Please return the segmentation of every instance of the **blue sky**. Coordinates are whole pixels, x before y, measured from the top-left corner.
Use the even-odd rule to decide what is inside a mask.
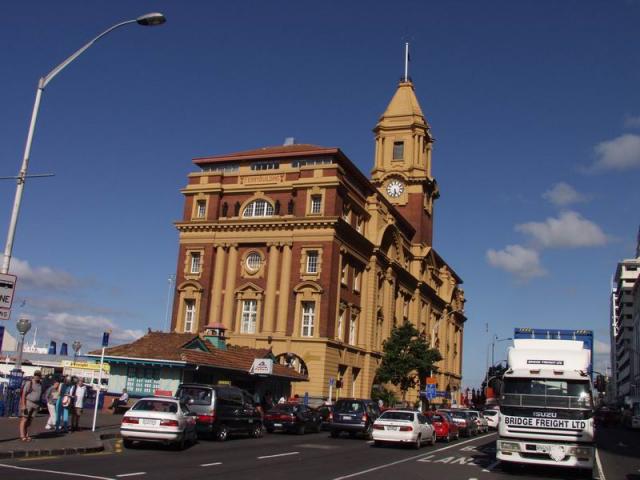
[[[403,69],[403,41],[412,42],[411,73],[421,105],[436,137],[433,170],[442,191],[436,206],[435,247],[465,280],[468,322],[465,330],[464,385],[477,385],[482,377],[490,334],[508,337],[515,326],[595,329],[601,369],[608,349],[608,289],[617,259],[632,257],[640,215],[640,100],[638,90],[640,83],[640,1],[564,1],[478,2],[466,1],[326,2],[260,1],[216,2],[121,1],[5,2],[0,6],[0,54],[4,69],[0,82],[0,177],[18,173],[37,80],[105,27],[150,11],[164,11],[169,21],[156,29],[131,25],[104,38],[55,79],[45,91],[31,158],[30,173],[55,173],[54,177],[28,181],[15,245],[13,269],[21,276],[12,322],[22,313],[32,316],[43,342],[51,337],[97,345],[101,330],[112,327],[116,341],[125,341],[149,328],[164,327],[168,275],[176,271],[177,235],[172,223],[181,218],[183,188],[194,157],[280,144],[291,135],[299,142],[339,147],[368,174],[374,149],[372,129],[393,94]],[[15,185],[4,179],[0,183],[0,220],[4,242]],[[506,341],[496,347],[496,361],[505,357]]]

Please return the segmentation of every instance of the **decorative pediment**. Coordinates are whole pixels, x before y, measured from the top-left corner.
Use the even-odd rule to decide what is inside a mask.
[[[297,284],[292,290],[296,293],[300,293],[306,291],[310,291],[318,293],[323,293],[323,288],[317,283],[313,281],[307,280],[309,281],[304,281]]]

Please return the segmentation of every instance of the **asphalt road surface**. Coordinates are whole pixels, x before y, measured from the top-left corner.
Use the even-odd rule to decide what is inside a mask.
[[[324,432],[301,436],[289,434],[268,434],[262,439],[235,438],[223,443],[203,440],[182,452],[159,446],[149,446],[127,450],[116,445],[116,451],[89,455],[17,460],[0,464],[0,478],[23,479],[53,479],[74,478],[151,480],[156,479],[209,479],[213,477],[236,480],[274,479],[278,480],[299,479],[307,480],[382,479],[490,480],[577,479],[589,478],[584,472],[564,469],[527,467],[508,472],[495,459],[495,432],[449,443],[439,443],[416,450],[405,446],[376,447],[365,440],[346,437],[334,439]],[[626,456],[628,472],[637,471],[638,457],[634,456],[635,450]],[[612,476],[606,476],[605,480],[632,480],[640,477],[628,476],[618,477],[612,468]],[[638,432],[630,432],[629,441],[638,437]],[[620,458],[612,458],[612,462],[619,466]],[[610,432],[610,437],[616,437],[618,433]]]

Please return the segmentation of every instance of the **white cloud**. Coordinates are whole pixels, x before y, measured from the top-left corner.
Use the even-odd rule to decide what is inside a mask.
[[[546,271],[541,267],[538,252],[520,245],[508,245],[502,250],[497,250],[489,249],[486,254],[487,260],[491,266],[502,269],[515,275],[522,280],[526,281],[532,278],[546,275]]]
[[[609,355],[610,353],[610,344],[606,342],[603,342],[599,340],[595,340],[594,343],[594,354],[598,355],[602,354],[603,355]]]
[[[67,313],[49,313],[35,321],[33,326],[38,326],[39,330],[38,336],[45,341],[54,340],[60,343],[65,342],[70,346],[73,341],[78,340],[84,345],[83,351],[86,352],[97,347],[100,343],[104,331],[111,330],[110,341],[112,345],[131,342],[145,334],[142,330],[122,328],[109,318],[99,316],[83,315],[78,315]]]
[[[570,185],[564,182],[560,182],[553,185],[551,189],[543,193],[542,197],[553,204],[561,207],[576,203],[586,202],[587,200],[586,196],[578,192]]]
[[[532,222],[516,225],[515,230],[530,235],[536,244],[542,247],[551,248],[566,248],[589,247],[605,245],[608,241],[608,237],[598,225],[582,217],[579,213],[572,211],[561,212],[559,218],[547,218],[545,222]]]
[[[77,279],[67,272],[56,270],[49,267],[32,267],[28,261],[18,259],[14,257],[11,261],[11,265],[10,272],[18,277],[17,284],[18,288],[30,288],[52,290],[66,290],[77,286],[81,283]]]
[[[587,171],[595,172],[607,170],[626,170],[640,167],[640,135],[634,134],[623,134],[611,140],[604,141],[595,146],[594,148],[597,159]]]
[[[636,128],[640,128],[640,116],[635,116],[627,115],[624,122],[624,127],[629,129]]]

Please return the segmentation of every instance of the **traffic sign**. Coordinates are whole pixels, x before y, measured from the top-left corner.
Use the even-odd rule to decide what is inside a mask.
[[[434,399],[436,396],[436,384],[427,384],[426,387],[426,395],[429,400]]]
[[[335,378],[331,377],[329,379],[329,386],[333,387],[334,385],[334,379]]]
[[[9,320],[10,316],[10,312],[12,304],[17,277],[15,275],[7,274],[0,274],[0,320]]]

